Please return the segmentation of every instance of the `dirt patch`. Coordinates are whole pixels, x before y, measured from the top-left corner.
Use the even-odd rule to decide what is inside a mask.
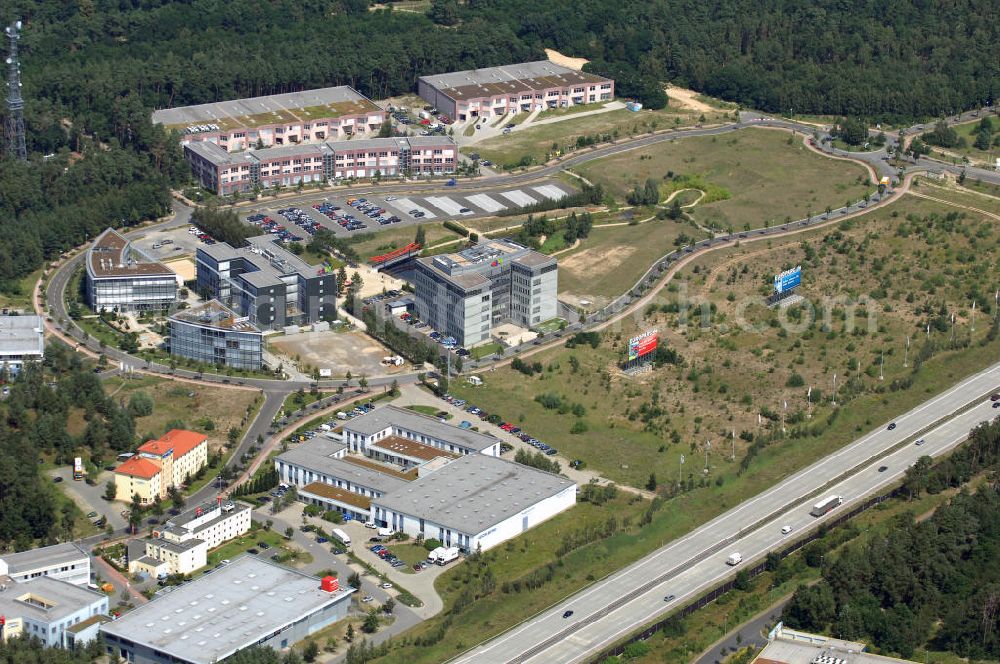
[[[270,350],[293,360],[297,357],[300,370],[306,365],[319,369],[329,369],[334,376],[344,376],[348,370],[355,376],[368,376],[383,375],[403,372],[407,367],[386,367],[381,364],[382,358],[396,354],[363,333],[357,332],[307,332],[289,336],[283,336],[271,339],[268,343]]]
[[[575,70],[582,70],[583,65],[587,64],[590,60],[583,58],[575,58],[564,55],[555,50],[546,48],[545,51],[548,60],[556,64]]]
[[[587,249],[560,260],[559,265],[561,271],[575,273],[580,276],[585,274],[588,280],[594,281],[612,273],[628,260],[636,251],[635,247],[624,245],[617,245],[611,247]],[[596,299],[581,293],[580,297],[591,299]]]
[[[196,279],[196,266],[194,261],[188,257],[176,260],[168,261],[167,266],[183,281],[190,281]]]
[[[680,88],[669,85],[664,89],[671,101],[671,105],[677,108],[684,108],[699,112],[713,112],[717,110],[708,104],[697,99],[698,93],[689,89]]]

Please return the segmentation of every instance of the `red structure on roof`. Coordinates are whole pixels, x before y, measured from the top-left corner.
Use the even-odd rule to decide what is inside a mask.
[[[403,247],[382,255],[371,257],[368,261],[373,265],[382,265],[386,263],[403,257],[420,250],[421,245],[417,243],[411,243]]]

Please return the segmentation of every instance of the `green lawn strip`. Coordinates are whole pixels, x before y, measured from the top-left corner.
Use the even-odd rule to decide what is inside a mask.
[[[502,351],[503,347],[500,343],[494,342],[489,342],[470,349],[470,356],[474,359],[479,359]]]
[[[541,245],[539,251],[544,254],[550,254],[563,249],[569,246],[564,237],[564,233],[560,231],[557,231],[550,235],[549,235]]]
[[[406,568],[398,568],[402,571],[413,573],[412,566],[427,559],[428,551],[422,544],[418,544],[411,542],[396,542],[391,540],[383,544],[391,551],[391,553],[406,563]]]
[[[380,579],[379,583],[388,581],[387,577],[373,566],[363,560],[350,550],[347,555],[350,560],[364,569],[366,574],[373,576]],[[411,607],[419,607],[423,605],[423,602],[409,591],[401,586],[394,583],[394,586],[397,591],[397,601]]]
[[[315,394],[311,391],[300,390],[292,393],[284,399],[279,415],[282,413],[287,414],[303,409],[329,395],[318,390]]]
[[[397,227],[371,232],[355,237],[352,246],[365,261],[372,256],[381,255],[403,247],[414,241],[416,234],[416,230],[413,226]],[[445,228],[441,222],[421,223],[425,236],[425,245],[431,245],[449,239],[460,239],[458,235]]]
[[[405,407],[409,410],[433,417],[437,417],[442,411],[440,409],[433,406],[423,405],[409,405]],[[452,419],[451,413],[445,413],[444,418],[447,419]]]
[[[621,202],[636,185],[642,186],[648,177],[667,185],[677,177],[697,178],[731,193],[728,199],[700,203],[689,211],[690,215],[703,226],[721,229],[763,226],[767,222],[804,218],[808,212],[819,213],[827,207],[839,207],[872,191],[867,170],[855,163],[830,159],[806,149],[799,140],[784,132],[747,129],[721,136],[687,138],[669,143],[661,143],[579,165],[576,170],[593,183],[600,183]]]
[[[218,564],[223,560],[231,560],[240,555],[246,553],[248,549],[254,548],[259,551],[259,556],[269,558],[283,549],[287,542],[282,535],[272,530],[265,529],[263,525],[254,520],[250,531],[243,535],[227,542],[209,551],[207,558],[207,567],[212,567]],[[269,549],[261,549],[257,543],[262,541],[269,545]]]

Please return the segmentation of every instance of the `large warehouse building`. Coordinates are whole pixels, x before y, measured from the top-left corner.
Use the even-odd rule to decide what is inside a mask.
[[[227,244],[199,245],[196,253],[197,287],[200,293],[206,297],[216,299],[258,328],[277,330],[289,325],[304,325],[336,318],[336,275],[306,263],[297,256],[283,247],[269,234],[248,239],[250,246],[237,249]]]
[[[185,145],[184,152],[195,176],[203,187],[219,195],[295,186],[300,183],[327,182],[345,179],[380,177],[394,178],[399,176],[422,177],[454,173],[458,158],[458,150],[454,140],[445,136],[421,137],[367,138],[326,142],[319,144],[303,144],[233,153],[212,142],[193,142]]]
[[[403,532],[413,537],[436,538],[448,547],[455,546],[467,552],[489,549],[524,532],[574,505],[576,498],[576,484],[569,479],[506,460],[484,455],[470,455],[454,460],[434,472],[416,479],[403,489],[373,500],[371,509],[374,521],[380,526]]]
[[[415,288],[416,308],[419,318],[443,334],[454,337],[460,345],[469,346],[490,340],[494,326],[506,323],[528,328],[557,317],[557,260],[522,246],[507,239],[487,241],[457,253],[416,259]]]
[[[103,625],[102,630],[109,655],[120,658],[133,664],[216,664],[239,650],[255,645],[269,646],[277,650],[284,649],[346,616],[353,587],[339,587],[335,578],[319,579],[251,555],[244,555],[231,563],[181,586],[125,614],[117,620]]]
[[[93,310],[122,311],[166,310],[175,302],[178,288],[177,276],[172,270],[139,250],[121,234],[108,227],[87,250],[86,259],[85,287],[87,303]]]
[[[418,82],[418,94],[444,114],[460,122],[479,118],[498,118],[508,114],[566,107],[612,100],[614,96],[614,80],[605,77],[575,70],[545,60],[419,77]]]
[[[386,118],[386,112],[365,96],[346,86],[327,88],[158,110],[153,113],[151,121],[182,133],[182,144],[203,141],[214,142],[229,152],[236,152],[252,148],[324,141],[352,136],[377,134]]]

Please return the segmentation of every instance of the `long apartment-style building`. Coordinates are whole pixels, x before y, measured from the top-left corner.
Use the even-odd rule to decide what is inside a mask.
[[[498,118],[508,114],[566,107],[612,100],[614,96],[614,81],[606,77],[575,70],[545,60],[463,71],[423,76],[418,79],[418,94],[444,114],[460,122],[478,118]]]
[[[134,247],[128,239],[113,229],[109,228],[98,236],[88,249],[85,258],[85,288],[87,304],[96,311],[106,310],[112,311],[166,310],[175,302],[178,288],[177,276],[171,269]]]
[[[528,328],[557,317],[557,259],[524,247],[508,239],[497,239],[484,242],[456,253],[416,259],[415,295],[417,315],[439,332],[454,337],[460,345],[469,346],[490,340],[494,326],[509,323]]]
[[[158,110],[153,113],[151,121],[181,132],[183,145],[201,142],[210,142],[218,145],[228,152],[237,152],[257,147],[289,145],[377,134],[387,118],[386,112],[369,99],[348,86],[333,87]]]
[[[184,152],[195,176],[203,187],[219,195],[311,183],[356,178],[442,175],[454,172],[459,152],[454,141],[446,136],[359,138],[321,143],[292,145],[234,153],[212,141],[190,142],[184,146]]]
[[[248,239],[249,246],[237,249],[227,244],[199,245],[196,254],[197,288],[205,297],[214,298],[258,328],[277,330],[290,325],[304,325],[336,318],[336,275],[321,268],[309,265],[283,247],[269,234]]]

